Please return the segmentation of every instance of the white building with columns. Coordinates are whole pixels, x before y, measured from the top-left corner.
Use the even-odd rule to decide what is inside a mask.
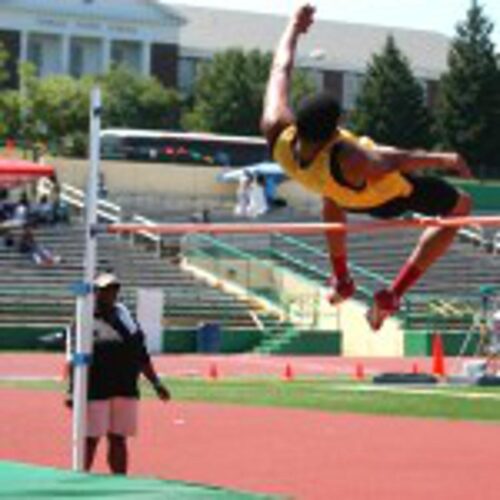
[[[11,70],[20,61],[30,61],[36,66],[39,77],[54,74],[69,74],[75,77],[106,72],[114,64],[124,64],[145,75],[154,74],[167,84],[176,84],[179,30],[183,23],[182,19],[167,7],[158,5],[156,1],[142,0],[0,0],[0,39],[11,55]],[[11,84],[17,84],[16,71],[11,71]]]

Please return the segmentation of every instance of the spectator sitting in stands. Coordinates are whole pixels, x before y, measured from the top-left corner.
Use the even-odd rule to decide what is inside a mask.
[[[27,194],[23,193],[20,197],[18,202],[15,207],[13,215],[11,221],[17,225],[22,226],[28,223],[29,218],[30,214],[30,205]]]
[[[54,206],[47,195],[43,195],[40,199],[39,203],[34,206],[31,214],[34,220],[38,223],[49,224],[54,222]]]
[[[61,223],[70,223],[70,214],[68,205],[61,197],[61,187],[57,175],[55,174],[49,178],[50,182],[48,185],[46,179],[40,180],[37,188],[37,192],[40,200],[34,211],[35,213],[35,222],[56,224]]]
[[[19,252],[22,254],[28,255],[36,265],[49,266],[58,265],[61,261],[61,257],[53,254],[52,252],[37,242],[33,230],[33,225],[27,223],[24,227],[19,243]]]
[[[53,212],[52,217],[54,223],[63,223],[70,224],[70,213],[68,205],[65,201],[61,199],[60,193],[60,189],[58,187],[54,189],[52,208]]]

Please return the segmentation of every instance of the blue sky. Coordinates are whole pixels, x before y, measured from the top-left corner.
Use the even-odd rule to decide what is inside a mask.
[[[395,26],[437,31],[452,36],[455,32],[456,23],[465,19],[467,9],[471,4],[471,0],[317,0],[312,2],[317,8],[319,18],[388,26]],[[293,0],[242,0],[232,3],[227,0],[164,0],[169,4],[179,3],[196,6],[203,6],[234,9],[281,14],[288,14],[301,1]],[[500,52],[500,0],[480,0],[488,17],[496,24],[493,39]]]

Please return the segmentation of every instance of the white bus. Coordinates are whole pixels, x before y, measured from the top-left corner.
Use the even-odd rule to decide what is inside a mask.
[[[233,136],[204,133],[194,133],[121,129],[106,129],[101,132],[101,155],[103,159],[116,159],[155,162],[165,162],[186,163],[202,165],[241,166],[262,162],[269,159],[269,153],[265,139],[258,137]]]

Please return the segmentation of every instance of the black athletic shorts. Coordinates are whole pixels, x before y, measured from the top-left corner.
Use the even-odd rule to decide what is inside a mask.
[[[386,219],[399,217],[408,212],[413,212],[424,215],[431,216],[446,216],[453,210],[457,203],[460,195],[459,191],[452,185],[440,178],[429,176],[421,177],[417,176],[405,175],[405,178],[413,185],[413,193],[408,197],[404,197],[396,198],[378,207],[362,211],[374,217]]]

